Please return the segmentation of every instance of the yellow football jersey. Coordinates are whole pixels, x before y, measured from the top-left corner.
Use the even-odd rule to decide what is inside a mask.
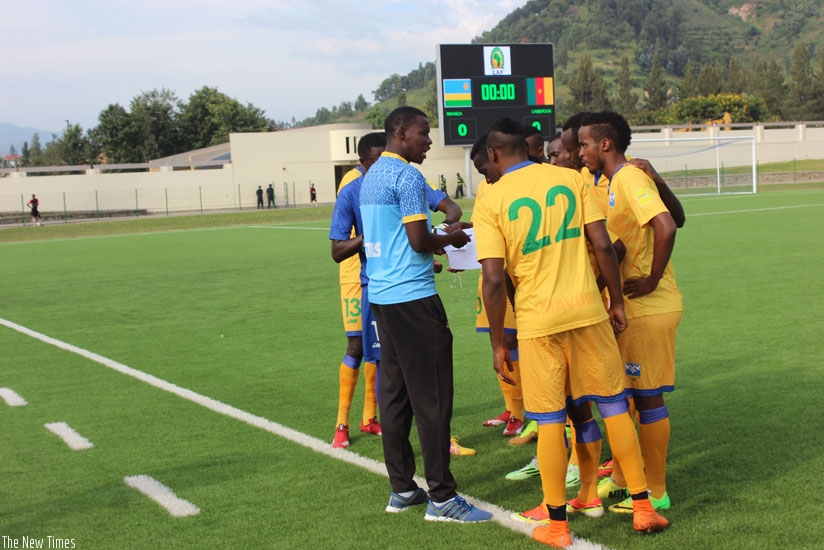
[[[626,248],[626,254],[621,263],[622,280],[648,276],[652,267],[654,231],[649,223],[655,216],[668,211],[660,197],[653,181],[639,168],[626,164],[613,175],[609,188],[609,211],[607,217],[607,229],[622,241]],[[633,299],[625,298],[625,310],[628,318],[683,310],[682,295],[676,284],[674,270],[671,261],[667,264],[664,274],[655,291],[645,296]]]
[[[545,164],[523,163],[512,168],[487,191],[482,201],[476,202],[473,215],[479,260],[503,257],[516,287],[516,308],[519,339],[535,338],[599,323],[608,318],[604,309],[587,253],[584,225],[604,219],[580,174],[576,171]]]

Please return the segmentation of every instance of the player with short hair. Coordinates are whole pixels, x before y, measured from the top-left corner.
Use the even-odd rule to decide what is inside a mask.
[[[629,327],[617,340],[626,369],[625,383],[638,411],[640,437],[653,506],[658,509],[670,508],[670,500],[666,490],[666,457],[670,433],[669,417],[663,394],[674,390],[675,372],[675,334],[683,312],[682,295],[677,286],[671,260],[677,226],[651,178],[639,168],[627,162],[625,152],[631,142],[631,129],[625,119],[618,113],[607,111],[587,115],[583,120],[578,134],[581,157],[591,172],[603,171],[609,178],[607,227],[624,245],[626,252],[620,265]],[[629,503],[625,500],[610,507],[613,512],[626,512]],[[619,456],[616,460],[626,475],[626,469]]]
[[[505,425],[503,436],[516,436],[522,432],[524,424],[524,414],[522,390],[520,384],[517,342],[517,333],[515,313],[511,302],[507,299],[504,332],[505,343],[510,352],[511,361],[513,366],[512,377],[514,384],[509,384],[500,379],[498,381],[504,398],[505,410],[498,416],[483,422],[483,426],[494,426]],[[484,178],[477,187],[475,198],[476,204],[481,200],[486,192],[500,177],[495,168],[489,161],[487,150],[487,133],[477,139],[470,152],[470,157],[476,169]],[[483,276],[479,275],[476,323],[476,332],[484,332],[489,333],[489,325],[483,303],[482,288]]]
[[[423,111],[406,105],[390,112],[385,121],[387,149],[365,176],[360,192],[360,207],[364,231],[363,235],[370,289],[369,298],[377,321],[381,344],[380,397],[384,457],[392,491],[386,508],[387,512],[399,512],[427,502],[425,519],[431,521],[479,522],[491,519],[492,515],[473,506],[456,493],[457,484],[450,470],[450,427],[453,397],[452,333],[434,282],[433,254],[448,245],[462,247],[470,238],[461,230],[440,234],[433,234],[426,197],[427,181],[411,162],[422,164],[431,145],[429,121]],[[413,419],[417,426],[429,494],[414,483],[415,457],[409,438]]]
[[[335,435],[332,446],[337,449],[349,447],[349,414],[359,376],[361,360],[364,356],[364,334],[368,336],[365,368],[365,389],[364,406],[360,430],[368,434],[381,435],[381,428],[377,416],[377,363],[379,356],[373,348],[380,343],[372,341],[370,327],[372,317],[365,295],[366,277],[358,253],[362,246],[362,231],[356,231],[355,216],[360,214],[356,191],[353,211],[350,201],[346,201],[349,192],[343,193],[352,182],[360,182],[368,169],[378,158],[387,145],[383,133],[372,133],[362,137],[358,144],[359,165],[345,174],[338,188],[338,199],[335,205],[330,233],[332,241],[332,256],[339,264],[342,312],[347,340],[347,350],[339,368],[339,401]]]
[[[474,217],[478,251],[484,278],[483,290],[494,348],[494,368],[500,378],[508,379],[509,354],[503,342],[503,323],[506,298],[504,264],[515,286],[521,373],[527,417],[538,421],[538,458],[549,523],[534,529],[532,538],[559,548],[572,544],[567,517],[568,509],[565,496],[566,451],[564,429],[568,398],[573,404],[595,401],[606,424],[613,454],[622,459],[630,488],[633,507],[633,526],[636,531],[651,533],[666,529],[670,523],[656,512],[649,501],[638,439],[624,399],[621,358],[613,335],[626,329],[617,259],[599,210],[590,197],[588,188],[577,172],[549,165],[538,165],[527,160],[522,124],[508,118],[494,123],[488,138],[489,157],[503,177],[475,207]],[[588,256],[584,238],[592,242],[601,271],[612,293],[617,295],[605,312]],[[573,503],[569,513],[597,511],[601,502]]]
[[[530,125],[525,127],[525,137],[527,144],[527,154],[537,159],[542,163],[548,163],[549,160],[545,154],[545,145],[542,133],[535,127]]]

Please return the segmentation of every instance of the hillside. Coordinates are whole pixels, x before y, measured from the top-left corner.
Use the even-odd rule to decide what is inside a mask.
[[[816,69],[824,53],[824,3],[820,0],[762,0],[755,2],[723,0],[531,0],[504,18],[493,28],[475,39],[473,43],[498,43],[549,42],[555,44],[556,92],[558,112],[561,118],[567,116],[565,104],[570,96],[569,83],[577,75],[583,55],[591,56],[593,69],[604,79],[610,96],[616,97],[623,56],[629,59],[633,91],[639,98],[644,96],[643,84],[650,74],[654,53],[658,54],[665,84],[671,96],[675,94],[680,80],[690,65],[698,70],[711,65],[720,69],[720,79],[733,58],[747,71],[761,63],[772,60],[785,74],[789,74],[793,48],[801,43],[817,60]],[[366,120],[378,110],[386,112],[397,106],[397,92],[406,92],[406,103],[426,109],[432,97],[432,81],[422,88],[416,86],[398,89],[388,98],[385,93],[389,82],[398,82],[398,75],[392,75],[373,93],[379,101],[371,110],[335,120],[345,121]],[[752,76],[745,92],[758,93],[759,76]],[[773,116],[779,118],[781,114],[773,107]]]

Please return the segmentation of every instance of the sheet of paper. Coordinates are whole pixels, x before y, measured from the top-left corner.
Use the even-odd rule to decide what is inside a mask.
[[[474,240],[474,228],[470,228],[462,230],[470,237],[471,241],[459,249],[452,246],[446,246],[444,249],[448,258],[450,268],[460,270],[464,270],[481,269],[481,264],[477,262],[477,252]]]

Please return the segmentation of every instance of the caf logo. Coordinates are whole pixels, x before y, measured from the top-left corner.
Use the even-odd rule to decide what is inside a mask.
[[[505,64],[505,59],[503,51],[498,47],[494,47],[490,55],[490,64],[493,69],[503,69]]]

